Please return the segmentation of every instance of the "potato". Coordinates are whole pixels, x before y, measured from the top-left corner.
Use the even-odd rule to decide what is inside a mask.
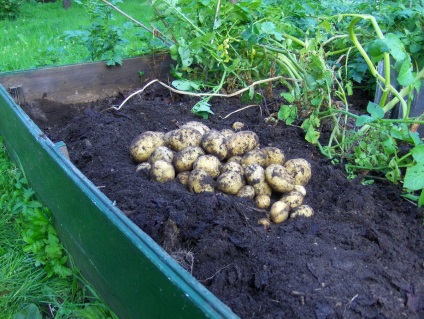
[[[237,131],[239,131],[245,128],[245,124],[241,122],[237,122],[239,121],[235,122],[232,124],[232,128]]]
[[[234,171],[239,173],[242,175],[244,175],[244,170],[242,166],[238,163],[235,161],[231,161],[233,162],[228,162],[222,166],[221,171],[221,173],[223,173],[227,171]]]
[[[155,149],[160,146],[164,145],[165,141],[164,140],[164,134],[160,132],[146,131],[134,138],[130,144],[130,153],[133,160],[138,163],[147,161]]]
[[[210,128],[206,125],[200,122],[196,121],[190,121],[179,127],[182,128],[193,128],[200,132],[203,135],[209,131],[210,131]]]
[[[227,159],[227,163],[234,162],[235,162],[241,165],[241,158],[243,157],[239,156],[233,156]]]
[[[271,201],[270,196],[266,195],[258,195],[255,197],[255,201],[256,207],[257,207],[261,209],[265,209],[269,208]]]
[[[261,166],[258,164],[251,164],[244,168],[244,175],[248,184],[252,185],[265,182],[265,169]]]
[[[310,181],[311,177],[311,166],[309,162],[304,159],[300,158],[296,158],[298,159],[292,159],[287,161],[284,165],[290,175],[293,176],[294,180],[294,184],[303,186],[305,185]]]
[[[265,147],[261,149],[262,151],[265,155],[265,167],[266,167],[272,164],[278,164],[283,165],[285,161],[285,156],[282,150],[276,147]]]
[[[267,182],[271,187],[274,191],[283,193],[288,192],[294,189],[294,180],[292,176],[288,172],[284,166],[277,164],[270,164],[265,170],[265,177]]]
[[[270,186],[267,182],[260,182],[252,185],[255,191],[255,195],[264,195],[271,196],[272,192],[272,190]]]
[[[307,217],[312,217],[314,214],[313,208],[308,205],[302,205],[293,209],[291,214],[290,217],[293,218],[300,216]]]
[[[136,168],[136,172],[148,170],[146,171],[150,171],[151,167],[150,163],[146,162],[141,162],[143,163],[138,164]]]
[[[158,146],[153,152],[149,158],[149,163],[152,164],[156,161],[159,160],[163,160],[167,162],[172,163],[174,153],[172,150],[165,146]]]
[[[249,199],[252,200],[255,196],[255,191],[253,187],[249,185],[245,185],[237,192],[236,196],[243,198]]]
[[[178,173],[176,177],[181,184],[187,186],[188,184],[188,180],[191,173],[190,171],[186,171]]]
[[[201,145],[203,149],[204,149],[206,153],[211,154],[217,157],[221,161],[227,157],[228,151],[226,143],[226,138],[219,132],[215,130],[211,130],[204,135],[203,136],[201,140]]]
[[[210,192],[214,192],[215,188],[215,182],[213,179],[206,171],[202,170],[193,170],[190,174],[189,178],[188,179],[188,188],[190,192],[197,193]]]
[[[258,147],[259,143],[259,138],[255,132],[249,131],[241,131],[234,134],[227,138],[227,142],[228,154],[229,157],[234,156],[242,156],[246,153]]]
[[[193,167],[194,162],[196,161],[199,156],[204,155],[204,150],[197,146],[190,146],[178,152],[174,155],[173,162],[172,162],[177,172],[188,171],[192,169]]]
[[[228,171],[224,173],[223,173],[218,177],[217,182],[217,188],[223,192],[225,193],[234,195],[237,194],[244,185],[242,175],[237,172],[232,171]]]
[[[289,205],[291,209],[299,206],[302,205],[304,197],[299,191],[293,190],[283,196],[280,200],[284,202]]]
[[[268,228],[269,228],[271,224],[270,225],[270,220],[267,218],[262,218],[258,220],[257,223],[258,225],[262,225],[263,227],[267,229]]]
[[[259,164],[260,166],[265,167],[266,159],[265,153],[261,151],[263,150],[257,149],[255,149],[248,152],[242,157],[241,162],[240,162],[243,167],[245,167],[251,164]]]
[[[219,175],[221,170],[221,163],[218,158],[213,155],[200,155],[196,160],[193,165],[193,169],[202,169],[209,173],[210,174],[212,178],[216,179]]]
[[[151,167],[150,174],[152,179],[159,182],[166,182],[174,179],[175,177],[175,172],[174,168],[171,163],[161,160],[157,160],[159,161],[154,162]]]
[[[284,202],[280,201],[276,201],[271,207],[270,211],[270,215],[271,219],[274,223],[279,223],[283,222],[288,219],[289,213],[289,206]]]
[[[299,192],[305,197],[307,193],[305,187],[301,185],[296,185],[294,186],[294,190],[295,190]]]
[[[235,132],[230,129],[223,129],[219,132],[226,138],[227,138],[232,135],[235,134],[233,133]]]
[[[202,135],[199,131],[190,127],[185,128],[181,128],[170,132],[166,134],[166,139],[165,141],[167,146],[171,149],[178,152],[189,146],[200,146]]]

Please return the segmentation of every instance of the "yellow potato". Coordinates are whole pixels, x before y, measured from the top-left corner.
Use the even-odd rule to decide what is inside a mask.
[[[166,134],[166,146],[175,151],[180,151],[189,146],[200,146],[201,142],[202,135],[199,131],[195,129],[190,127],[182,128],[170,132]]]
[[[300,158],[296,158],[298,159],[292,159],[287,161],[284,165],[290,175],[293,176],[294,180],[294,184],[303,186],[305,185],[310,181],[311,177],[311,166],[309,162],[304,159]]]
[[[160,132],[146,131],[134,138],[130,144],[130,154],[133,160],[138,163],[147,161],[155,149],[160,146],[164,145],[164,134]]]
[[[217,182],[217,188],[223,192],[225,193],[234,195],[237,194],[244,185],[242,175],[236,172],[232,171],[228,171],[224,173],[223,173],[218,177]]]
[[[227,138],[227,142],[228,154],[229,157],[234,156],[242,156],[246,153],[258,147],[259,143],[259,138],[255,132],[249,131],[241,131],[234,134]]]
[[[266,158],[265,154],[262,150],[258,149],[255,149],[248,152],[242,157],[241,162],[240,162],[243,167],[245,167],[251,164],[257,164],[263,167],[265,167],[266,162]]]
[[[249,185],[245,185],[237,192],[236,196],[243,198],[249,199],[252,200],[255,196],[255,191],[253,187]]]
[[[271,187],[274,191],[283,193],[288,192],[294,189],[294,180],[292,176],[288,172],[284,166],[277,164],[270,164],[265,170],[265,177],[267,182]]]
[[[197,146],[190,146],[178,152],[174,155],[173,162],[174,167],[177,172],[188,171],[192,169],[193,167],[194,162],[196,161],[199,156],[204,155],[204,150]]]
[[[202,169],[209,173],[210,174],[212,178],[216,179],[219,175],[221,170],[221,163],[218,158],[213,155],[200,155],[196,160],[193,165],[193,169]]]
[[[136,168],[136,172],[144,172],[149,173],[151,168],[151,165],[147,162],[143,162],[139,164],[138,164]]]
[[[164,183],[165,182],[172,180],[175,178],[175,172],[174,168],[171,163],[162,160],[158,160],[152,164],[150,172],[150,177],[151,175],[152,180]]]
[[[206,171],[202,170],[193,170],[190,174],[189,178],[188,179],[188,188],[190,192],[197,193],[210,192],[214,192],[215,188],[215,182],[213,179]]]
[[[269,219],[267,218],[262,218],[258,220],[257,223],[258,225],[262,225],[263,227],[267,229],[268,228],[269,228],[271,224]]]
[[[251,164],[247,166],[246,166],[244,170],[244,174],[247,182],[250,185],[252,185],[265,182],[265,169],[261,166],[258,164]]]
[[[235,134],[233,133],[235,132],[230,129],[223,129],[219,132],[226,138],[227,138],[232,135]]]
[[[301,185],[295,185],[294,187],[294,191],[295,190],[299,192],[304,196],[306,196],[307,193],[305,187]]]
[[[308,205],[302,205],[293,209],[291,214],[290,217],[293,218],[301,216],[306,217],[312,217],[314,214],[314,210]]]
[[[271,196],[272,192],[272,189],[269,184],[265,181],[266,182],[260,182],[252,185],[255,191],[255,195],[264,195]]]
[[[203,135],[210,131],[210,128],[206,125],[200,122],[196,121],[190,121],[179,127],[182,128],[193,128],[197,130]]]
[[[287,220],[287,219],[289,215],[289,206],[285,203],[281,201],[276,201],[271,207],[270,211],[270,215],[271,219],[274,223],[281,223]]]
[[[172,163],[174,153],[172,150],[165,146],[159,146],[154,150],[148,160],[150,164],[152,164],[156,161],[159,160],[163,160],[167,162]]]
[[[265,167],[266,167],[272,164],[278,164],[283,165],[285,161],[285,156],[282,150],[276,147],[265,147],[261,149],[262,151],[265,155]]]
[[[241,165],[241,158],[243,157],[239,156],[233,156],[227,159],[227,163],[234,162],[235,162]]]
[[[243,130],[245,128],[245,124],[241,122],[237,121],[238,122],[234,122],[232,125],[232,128],[237,131]]]
[[[221,173],[223,173],[227,171],[234,171],[239,173],[242,175],[244,174],[244,170],[242,166],[238,163],[235,161],[230,161],[232,162],[228,162],[222,166],[221,171]]]
[[[188,184],[188,180],[191,173],[190,171],[186,171],[178,173],[176,177],[177,177],[178,181],[183,185],[187,186]]]
[[[206,153],[211,154],[215,156],[220,160],[222,160],[226,158],[228,153],[228,151],[226,143],[226,138],[219,132],[215,130],[211,130],[204,135],[203,136],[201,140],[201,145],[203,149],[204,149]]]
[[[304,197],[299,191],[293,190],[285,194],[280,200],[284,202],[289,205],[291,209],[299,206],[302,205]]]
[[[270,196],[266,195],[258,195],[255,197],[255,201],[256,207],[257,207],[261,209],[266,209],[270,207],[271,201]]]

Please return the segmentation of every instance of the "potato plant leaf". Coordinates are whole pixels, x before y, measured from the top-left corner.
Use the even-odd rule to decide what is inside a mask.
[[[424,144],[422,144],[415,147],[410,151],[415,161],[419,163],[424,163]]]
[[[385,38],[384,40],[386,44],[389,49],[391,56],[397,61],[402,61],[406,59],[407,58],[407,54],[404,46],[402,42],[396,34],[392,33],[388,33]]]
[[[402,62],[402,63],[400,68],[398,77],[397,79],[400,85],[405,86],[412,85],[415,80],[415,78],[413,74],[413,69],[411,61],[407,59]]]
[[[369,102],[367,106],[367,110],[370,114],[373,119],[380,119],[384,117],[384,111],[378,104],[371,102]]]
[[[419,190],[424,188],[424,163],[417,163],[417,164],[411,167],[407,168],[404,180],[404,186],[406,189],[413,190]]]

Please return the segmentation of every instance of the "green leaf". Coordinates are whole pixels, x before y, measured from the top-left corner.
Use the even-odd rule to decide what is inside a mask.
[[[412,64],[407,58],[401,65],[399,72],[398,78],[397,79],[400,85],[405,86],[412,85],[415,80],[415,78],[413,74],[413,69]]]
[[[411,167],[407,168],[404,180],[404,186],[406,189],[413,190],[419,190],[424,188],[424,163],[417,163],[417,164]]]
[[[291,105],[282,105],[279,111],[278,112],[277,118],[280,120],[284,120],[287,125],[291,125],[296,119],[298,114],[297,112],[297,108],[295,106]]]
[[[422,144],[415,147],[410,151],[415,161],[419,163],[424,163],[424,144]]]
[[[312,144],[317,144],[320,134],[318,131],[313,128],[313,126],[309,126],[306,133],[305,139]]]
[[[389,49],[386,42],[382,39],[377,39],[370,42],[368,48],[369,55],[375,58],[380,56],[384,53],[389,52]]]
[[[208,119],[210,113],[211,114],[215,114],[211,111],[210,107],[211,105],[209,104],[207,100],[201,100],[193,106],[192,110],[192,114],[193,113],[197,115],[200,116],[205,119]]]
[[[198,83],[192,81],[186,80],[174,80],[172,83],[173,86],[179,90],[184,91],[188,91],[199,90],[200,86]]]
[[[40,312],[36,305],[32,303],[28,304],[24,307],[11,318],[13,319],[42,319],[41,313]]]
[[[418,207],[422,207],[424,204],[424,188],[421,192],[418,202]]]
[[[293,102],[295,97],[294,96],[292,93],[288,92],[284,92],[280,94],[282,98],[283,97],[287,102],[291,103]]]
[[[384,40],[386,44],[389,49],[389,51],[393,58],[397,61],[401,61],[406,59],[407,58],[407,54],[404,46],[402,42],[397,35],[392,33],[388,33],[385,38]]]
[[[381,108],[378,104],[371,102],[369,102],[367,106],[367,110],[370,114],[373,119],[379,119],[383,118],[385,113],[384,112],[383,108]]]
[[[360,115],[356,120],[355,125],[359,127],[371,122],[375,121],[375,119],[370,116],[366,115]]]

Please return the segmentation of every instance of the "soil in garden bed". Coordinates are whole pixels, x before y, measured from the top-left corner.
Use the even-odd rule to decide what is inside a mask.
[[[135,173],[136,164],[131,161],[128,150],[130,142],[137,135],[146,130],[167,132],[190,120],[199,120],[191,112],[195,99],[173,95],[159,87],[150,87],[141,95],[134,98],[119,111],[99,112],[119,102],[108,99],[94,104],[73,106],[78,112],[69,112],[68,120],[48,124],[42,116],[35,119],[53,141],[66,141],[71,161],[135,223],[161,245],[204,285],[243,318],[424,318],[424,234],[422,211],[399,196],[399,189],[388,183],[381,182],[368,186],[362,185],[359,180],[348,180],[342,166],[334,166],[313,146],[307,143],[299,127],[264,121],[270,114],[278,110],[278,100],[269,100],[260,107],[251,107],[227,116],[244,106],[239,99],[212,99],[212,108],[215,114],[208,120],[201,120],[210,127],[217,129],[229,128],[233,122],[240,121],[259,135],[261,146],[273,145],[284,150],[288,158],[305,158],[311,162],[313,171],[312,181],[306,186],[307,192],[306,203],[315,208],[314,218],[298,218],[267,228],[257,225],[257,220],[264,216],[250,201],[223,194],[192,194],[176,181],[163,184],[151,181],[144,173]]]

